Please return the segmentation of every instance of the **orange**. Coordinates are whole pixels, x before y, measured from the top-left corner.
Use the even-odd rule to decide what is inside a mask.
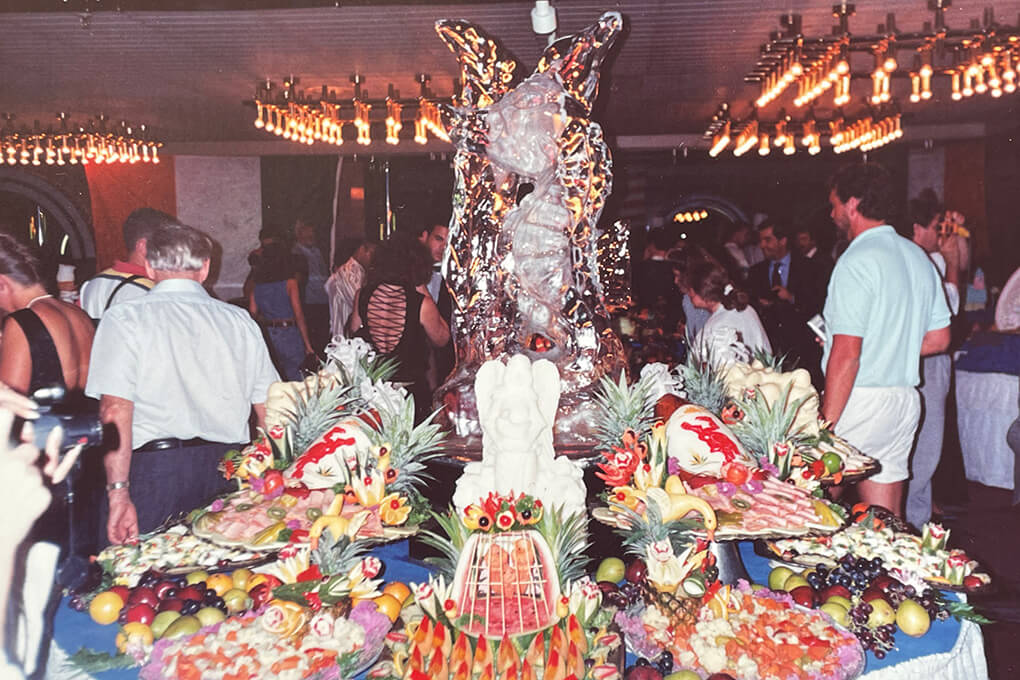
[[[89,606],[89,611],[90,615],[94,621],[102,625],[107,625],[113,623],[117,620],[124,605],[122,598],[116,593],[111,591],[107,591],[95,596]]]
[[[206,587],[215,590],[218,596],[223,596],[223,594],[234,587],[234,582],[232,577],[225,573],[217,573],[209,576],[206,582]]]
[[[402,604],[406,603],[411,594],[410,588],[403,582],[397,581],[386,584],[382,590],[383,593],[392,595]]]
[[[376,604],[377,609],[388,617],[391,621],[395,621],[399,616],[402,608],[402,604],[394,595],[385,593],[371,600]]]

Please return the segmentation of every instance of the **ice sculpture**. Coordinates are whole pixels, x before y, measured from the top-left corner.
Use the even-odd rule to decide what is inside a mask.
[[[552,429],[560,393],[560,379],[555,365],[545,359],[534,362],[521,354],[511,357],[505,364],[500,360],[487,361],[477,372],[475,384],[479,417],[482,429],[482,460],[467,464],[457,484],[453,499],[457,511],[463,514],[464,508],[493,491],[503,495],[524,493],[541,500],[546,507],[562,507],[566,514],[584,513],[586,492],[580,468],[566,457],[555,457]]]
[[[442,268],[454,302],[453,331],[457,362],[455,370],[436,395],[456,436],[475,441],[480,432],[473,390],[474,377],[484,362],[521,353],[553,362],[564,387],[555,426],[557,445],[585,444],[593,390],[604,375],[618,375],[625,365],[621,343],[611,330],[596,262],[597,221],[611,189],[611,163],[600,125],[588,119],[598,87],[599,68],[623,25],[620,13],[610,11],[581,33],[560,39],[546,49],[533,74],[522,80],[521,66],[480,28],[464,21],[446,20],[437,23],[437,32],[459,59],[463,84],[458,106],[444,107],[444,121],[457,148],[450,240]]]

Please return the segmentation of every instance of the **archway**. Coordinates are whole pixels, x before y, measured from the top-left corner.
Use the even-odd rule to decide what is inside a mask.
[[[59,248],[64,256],[75,261],[95,260],[95,243],[88,218],[65,192],[42,177],[15,167],[0,167],[0,195],[7,193],[31,202],[38,206],[45,214],[49,222],[48,226],[52,233],[67,235],[66,247]]]

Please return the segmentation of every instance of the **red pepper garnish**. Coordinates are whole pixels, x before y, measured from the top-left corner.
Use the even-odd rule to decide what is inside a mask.
[[[296,529],[291,531],[289,542],[292,543],[305,543],[309,541],[309,531],[304,529]]]
[[[322,579],[322,574],[317,564],[312,564],[311,566],[297,575],[297,582],[309,581]]]
[[[306,485],[302,482],[298,482],[295,486],[287,486],[284,490],[284,494],[302,499],[309,497],[310,491]]]

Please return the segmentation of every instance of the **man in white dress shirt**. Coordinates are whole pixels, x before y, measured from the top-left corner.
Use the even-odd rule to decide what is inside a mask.
[[[110,307],[96,332],[85,393],[100,400],[102,420],[116,425],[121,442],[105,456],[108,507],[107,536],[112,543],[122,543],[153,529],[171,516],[198,507],[226,488],[216,466],[224,452],[249,440],[249,418],[253,408],[260,426],[264,421],[266,394],[271,383],[279,380],[259,328],[245,310],[211,298],[202,285],[207,276],[214,242],[202,232],[176,223],[159,228],[148,240],[146,271],[155,284],[147,296]]]
[[[359,242],[350,258],[334,272],[326,282],[325,289],[329,300],[332,338],[346,337],[345,326],[354,308],[355,299],[364,283],[366,271],[370,265],[372,256],[377,246],[376,242],[364,241]]]

